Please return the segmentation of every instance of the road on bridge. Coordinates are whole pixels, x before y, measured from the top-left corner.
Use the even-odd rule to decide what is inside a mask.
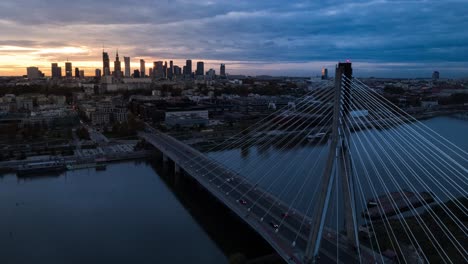
[[[273,195],[250,183],[248,179],[229,169],[200,152],[170,136],[151,129],[151,133],[143,133],[139,135],[152,144],[171,159],[186,172],[194,178],[216,197],[256,230],[273,246],[284,259],[291,263],[302,263],[310,228],[311,220],[300,212],[289,208],[289,206],[278,200]],[[344,236],[339,235],[338,245],[336,232],[329,230],[325,230],[321,245],[319,263],[375,263],[374,254],[369,249],[361,247],[361,259],[357,256],[356,251],[349,246]],[[376,261],[381,262],[379,257]]]

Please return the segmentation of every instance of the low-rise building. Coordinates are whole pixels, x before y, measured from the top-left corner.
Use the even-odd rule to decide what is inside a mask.
[[[165,122],[167,126],[174,127],[178,126],[183,127],[188,127],[205,126],[209,124],[208,110],[193,110],[189,111],[167,111],[165,114]]]

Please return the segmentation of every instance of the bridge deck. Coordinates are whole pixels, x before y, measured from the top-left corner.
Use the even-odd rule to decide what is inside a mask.
[[[310,219],[297,210],[288,210],[288,205],[277,201],[274,196],[251,183],[244,177],[189,146],[168,135],[152,130],[152,133],[140,133],[141,137],[161,151],[189,175],[198,181],[202,186],[234,212],[254,229],[289,263],[303,263],[303,258],[310,229]],[[326,230],[322,239],[319,263],[371,263],[382,262],[380,256],[369,249],[361,246],[361,259],[357,256],[356,252],[347,245],[345,236],[339,235],[338,257],[337,261],[337,234],[331,230]],[[277,230],[272,224],[281,225]],[[288,217],[283,216],[287,211]],[[245,204],[239,201],[244,200]]]

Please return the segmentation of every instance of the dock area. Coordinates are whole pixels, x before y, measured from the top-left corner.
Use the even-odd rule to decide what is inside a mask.
[[[17,172],[24,168],[29,167],[33,164],[47,164],[51,162],[61,163],[61,171],[86,168],[94,167],[93,168],[102,169],[107,163],[121,161],[146,158],[151,155],[152,151],[150,150],[135,150],[135,143],[123,143],[121,144],[117,144],[101,146],[91,149],[79,149],[75,150],[73,155],[66,156],[58,155],[52,155],[32,156],[22,160],[12,160],[0,162],[0,172],[4,173],[13,172]],[[95,167],[90,165],[95,164]]]

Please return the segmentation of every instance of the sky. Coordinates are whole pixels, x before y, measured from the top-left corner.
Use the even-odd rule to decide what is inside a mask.
[[[122,61],[124,55],[132,58],[131,70],[139,68],[139,59],[146,59],[148,69],[152,61],[173,59],[176,65],[182,66],[186,59],[192,59],[194,66],[197,60],[205,60],[205,71],[212,67],[219,73],[219,63],[225,63],[228,74],[264,75],[313,76],[319,75],[322,67],[327,67],[332,74],[335,64],[339,61],[352,60],[355,76],[370,77],[430,77],[434,70],[438,70],[442,78],[468,77],[468,0],[420,1],[365,0],[357,1],[335,0],[328,1],[304,0],[145,0],[85,0],[75,1],[53,0],[17,0],[13,1],[0,1],[0,76],[26,74],[26,66],[38,66],[46,75],[50,75],[50,63],[58,62],[64,72],[64,63],[67,59],[91,76],[96,68],[102,68],[102,48],[108,51],[113,62],[117,48]]]

